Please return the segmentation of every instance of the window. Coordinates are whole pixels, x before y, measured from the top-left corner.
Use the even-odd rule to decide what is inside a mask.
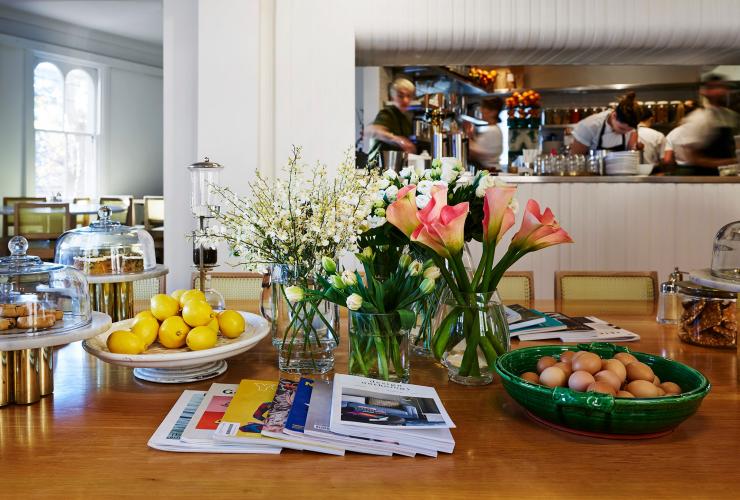
[[[97,70],[42,60],[34,68],[34,182],[36,195],[50,197],[59,193],[66,199],[82,196],[94,196],[97,190],[98,100]]]

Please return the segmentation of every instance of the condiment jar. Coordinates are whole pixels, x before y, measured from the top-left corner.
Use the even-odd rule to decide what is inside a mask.
[[[683,280],[683,273],[676,267],[669,277],[668,281],[660,284],[658,308],[656,322],[663,324],[678,324],[680,315],[679,308],[679,299],[677,287],[677,283]]]
[[[681,340],[687,343],[710,347],[735,349],[737,344],[737,332],[738,326],[736,313],[737,293],[714,289],[683,281],[676,284],[681,305],[681,315],[679,319],[679,336]]]

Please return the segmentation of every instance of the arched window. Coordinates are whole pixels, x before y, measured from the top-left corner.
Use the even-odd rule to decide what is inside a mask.
[[[41,61],[34,68],[34,108],[35,160],[34,165],[35,191],[37,195],[50,197],[59,194],[64,198],[95,195],[97,183],[97,115],[98,92],[96,83],[97,73],[95,69],[77,67],[59,62]]]

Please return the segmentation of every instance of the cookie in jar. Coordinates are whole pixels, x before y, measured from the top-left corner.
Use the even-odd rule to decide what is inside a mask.
[[[679,337],[684,342],[697,345],[719,348],[736,348],[738,324],[737,319],[737,294],[702,286],[687,282],[679,282],[678,287],[678,292],[681,305],[679,324]]]

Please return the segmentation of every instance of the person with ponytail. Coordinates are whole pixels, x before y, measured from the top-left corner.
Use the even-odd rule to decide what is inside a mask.
[[[590,150],[623,151],[641,149],[636,131],[642,116],[641,106],[637,103],[635,92],[630,92],[620,98],[618,104],[615,109],[610,109],[590,116],[580,121],[575,127],[572,134],[574,139],[570,152],[574,154],[588,154]]]

